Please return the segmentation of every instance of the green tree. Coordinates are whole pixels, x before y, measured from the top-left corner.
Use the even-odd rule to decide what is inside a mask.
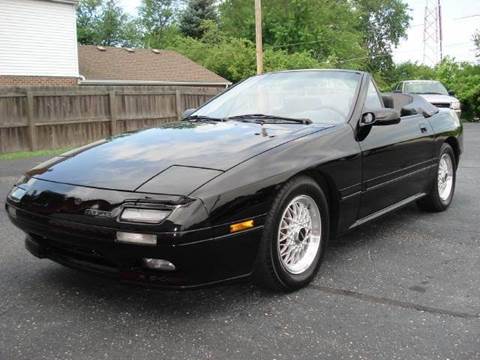
[[[392,87],[397,83],[404,80],[427,80],[436,78],[436,74],[433,68],[423,64],[408,62],[406,62],[392,67],[388,75],[388,81]]]
[[[408,5],[402,0],[353,0],[352,3],[357,13],[359,20],[357,24],[358,31],[362,33],[364,47],[368,49],[368,57],[366,69],[372,72],[389,72],[393,67],[392,52],[392,48],[398,46],[400,40],[405,37],[411,18],[408,12]]]
[[[79,44],[97,44],[98,38],[97,32],[96,32],[99,21],[99,15],[101,6],[103,2],[102,0],[81,0],[77,8],[77,36]]]
[[[204,33],[202,25],[203,22],[208,20],[216,22],[218,20],[216,11],[215,0],[189,0],[186,7],[180,16],[179,27],[183,34],[195,38],[201,38]]]
[[[466,117],[471,118],[480,117],[480,65],[473,65],[467,62],[456,62],[454,59],[447,57],[435,68],[436,79],[445,84],[449,90],[453,90],[456,97],[462,102],[462,109]]]
[[[319,61],[323,62],[329,60],[332,66],[345,67],[360,67],[362,58],[366,56],[367,52],[362,46],[362,35],[357,29],[357,19],[349,0],[264,0],[262,5],[263,19],[263,34],[265,46],[291,53],[306,51]],[[220,7],[220,18],[221,28],[232,37],[239,37],[254,41],[255,37],[255,21],[253,0],[226,0]]]
[[[176,2],[173,0],[143,0],[139,8],[139,22],[143,30],[144,45],[148,47],[152,47],[152,44],[160,42],[162,38],[169,32],[170,32],[175,20]]]
[[[215,23],[211,21],[205,21],[202,25],[204,33],[202,39],[196,39],[189,37],[185,37],[178,34],[170,39],[171,41],[167,47],[180,53],[199,63],[227,79],[236,82],[256,74],[256,54],[255,45],[251,40],[234,37],[231,37],[220,31]],[[276,50],[268,47],[265,52],[265,70],[270,71],[286,69],[311,68],[317,68],[327,66],[314,58],[307,52],[288,53],[284,50]]]
[[[82,44],[89,44],[109,46],[136,46],[139,42],[139,33],[135,21],[130,19],[119,5],[117,0],[81,0],[77,9],[77,23],[78,41]]]
[[[124,36],[124,27],[128,21],[128,16],[124,13],[122,8],[118,4],[116,0],[107,0],[103,5],[97,26],[97,34],[100,40],[99,44],[108,46],[121,45],[125,42]]]

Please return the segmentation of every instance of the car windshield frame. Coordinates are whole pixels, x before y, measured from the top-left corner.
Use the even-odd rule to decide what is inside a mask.
[[[292,124],[326,123],[335,124],[348,123],[355,109],[363,79],[363,73],[357,71],[312,69],[314,70],[298,70],[268,73],[254,76],[236,84],[208,101],[192,113],[190,117],[203,117],[220,118],[226,120],[234,119],[246,114],[262,114],[270,118],[281,117],[287,117],[297,119],[306,119],[306,122],[285,122]],[[300,103],[299,109],[305,110],[301,113],[297,112],[279,112],[269,108],[262,109],[250,108],[238,110],[240,102],[245,100],[239,98],[243,92],[253,90],[258,91],[264,91],[270,87],[275,90],[275,79],[280,83],[292,79],[294,83],[300,80],[309,82],[306,87],[298,85],[292,93],[292,97],[299,96],[301,92],[309,91],[312,84],[326,93],[332,88],[324,88],[321,84],[317,85],[316,80],[329,82],[333,84],[337,81],[344,87],[336,90],[345,94],[331,94],[330,97],[337,95],[338,100],[344,101],[346,106],[341,109],[333,109],[332,102],[327,101],[319,107],[317,111],[328,109],[330,113],[337,117],[324,115],[320,116],[310,116],[304,112],[315,111]],[[309,92],[310,101],[320,102],[323,94],[315,93],[311,96]],[[276,102],[281,98],[272,97]],[[286,102],[283,96],[280,101]],[[248,93],[245,97],[252,96]],[[289,102],[293,100],[288,98]],[[232,110],[234,106],[238,107]],[[344,99],[345,95],[349,96]]]
[[[414,82],[405,82],[404,87],[404,92],[408,93],[417,94],[422,94],[427,95],[425,94],[445,95],[449,95],[448,92],[446,88],[441,82],[437,81],[416,81]],[[425,90],[437,90],[435,91],[419,91],[417,90],[422,86],[426,86]],[[415,87],[418,86],[418,89],[413,89],[416,90],[418,91],[411,91],[410,89],[407,89],[411,86]],[[434,89],[435,86],[438,89]],[[429,89],[426,87],[430,87]]]

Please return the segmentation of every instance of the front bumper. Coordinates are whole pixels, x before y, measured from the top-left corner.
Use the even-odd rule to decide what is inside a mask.
[[[91,224],[54,220],[16,208],[15,218],[9,213],[10,220],[27,234],[25,244],[28,251],[40,258],[47,258],[67,266],[110,276],[125,282],[146,284],[168,288],[192,288],[247,277],[252,273],[263,228],[262,225],[236,233],[219,236],[217,227],[179,233],[158,233],[158,245],[152,246],[119,243],[111,239],[117,229],[101,227]],[[165,271],[146,269],[142,264],[142,258],[156,258],[168,260],[176,266],[176,271]],[[258,224],[263,223],[263,216],[257,218]]]

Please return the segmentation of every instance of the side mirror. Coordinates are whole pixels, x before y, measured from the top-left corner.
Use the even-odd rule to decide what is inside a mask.
[[[187,118],[195,112],[197,110],[194,108],[189,109],[185,110],[182,114],[182,120]]]
[[[400,122],[401,118],[399,113],[395,110],[386,108],[366,112],[362,115],[361,124],[364,125],[368,125],[381,126],[397,124]]]
[[[451,96],[455,96],[455,91],[448,91],[448,94]]]

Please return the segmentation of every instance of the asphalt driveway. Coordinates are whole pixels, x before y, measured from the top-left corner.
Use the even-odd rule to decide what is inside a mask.
[[[331,245],[319,274],[311,286],[289,295],[274,295],[262,291],[249,284],[238,284],[191,291],[166,291],[129,286],[68,269],[47,260],[37,260],[23,249],[23,234],[10,224],[2,207],[0,211],[0,359],[281,359],[480,359],[480,124],[466,124],[465,129],[465,152],[459,169],[455,199],[449,211],[438,214],[424,213],[411,206],[346,236]],[[4,199],[11,185],[20,174],[41,159],[0,162],[0,199]]]

